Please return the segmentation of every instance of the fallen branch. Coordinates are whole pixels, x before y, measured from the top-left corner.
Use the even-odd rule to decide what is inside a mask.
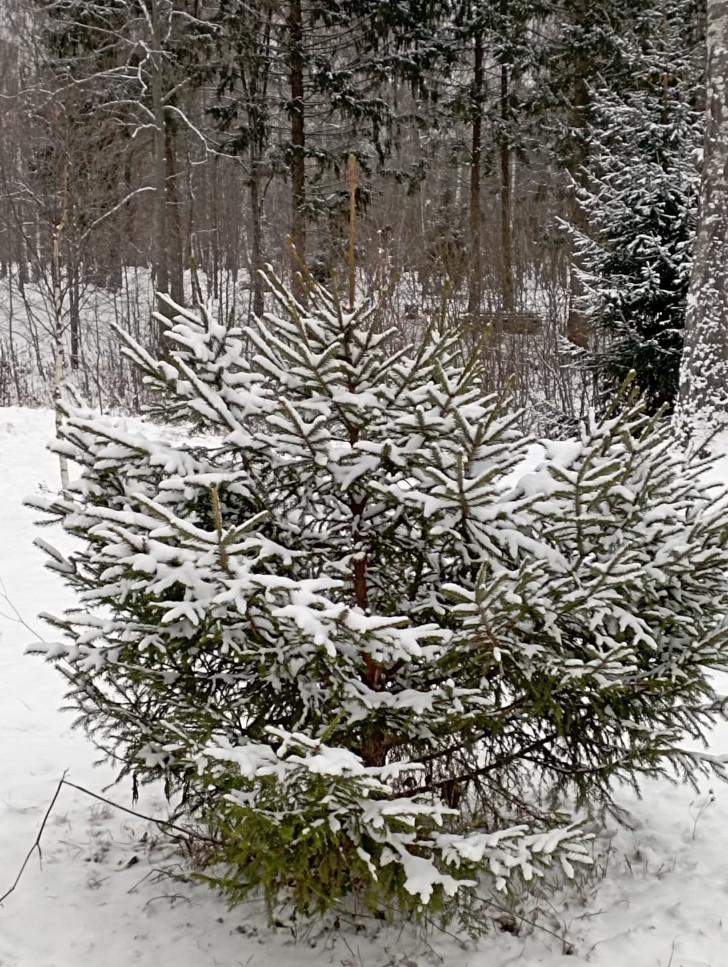
[[[13,883],[7,891],[0,896],[0,906],[15,891],[32,856],[37,850],[39,861],[42,867],[42,857],[41,840],[45,827],[63,787],[67,786],[109,806],[114,809],[155,825],[160,828],[180,833],[189,838],[197,839],[210,844],[216,845],[217,841],[213,838],[188,828],[180,826],[170,821],[146,815],[127,807],[122,806],[105,797],[66,779],[67,769],[59,781],[52,798],[45,813],[36,837],[31,847],[26,855]]]
[[[40,864],[42,865],[42,851],[40,843],[43,832],[45,827],[65,780],[65,771],[57,786],[55,792],[43,818],[42,822],[35,840],[27,854],[13,883],[9,889],[0,897],[0,905],[14,892],[18,885],[26,867],[35,851],[37,850]]]
[[[10,621],[15,621],[27,630],[42,643],[45,643],[44,640],[38,632],[27,623],[11,600],[8,594],[2,578],[0,578],[0,598],[4,600],[11,609],[14,615],[8,615],[0,612],[0,617],[3,617]]]
[[[165,827],[192,838],[215,845],[219,845],[217,840],[189,828],[180,826],[170,821],[159,818],[148,816],[130,808],[122,806],[90,790],[62,778],[59,784],[68,786],[108,805],[112,808],[161,827]]]

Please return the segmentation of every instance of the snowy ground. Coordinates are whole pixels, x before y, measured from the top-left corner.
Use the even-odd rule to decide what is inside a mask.
[[[321,932],[268,929],[257,902],[231,910],[205,888],[185,877],[184,857],[148,824],[107,807],[68,787],[61,790],[42,837],[43,863],[34,855],[16,889],[0,907],[0,967],[314,967],[423,967],[429,963],[455,967],[546,967],[588,964],[603,967],[718,967],[728,964],[728,787],[716,787],[713,799],[706,788],[697,798],[692,790],[655,782],[645,786],[642,802],[625,793],[622,803],[634,813],[635,830],[620,830],[596,847],[596,876],[549,899],[528,898],[526,905],[539,928],[521,924],[517,935],[497,927],[476,947],[437,933],[422,937],[410,931],[375,926],[358,934],[352,926]],[[82,735],[70,730],[70,715],[58,711],[62,690],[57,672],[23,652],[36,633],[46,633],[35,617],[39,610],[60,611],[69,601],[68,594],[42,566],[42,555],[32,547],[34,515],[20,504],[24,496],[57,485],[57,464],[43,447],[54,431],[48,412],[0,408],[0,656],[0,896],[10,887],[35,837],[64,769],[72,781],[100,794],[110,778],[108,770],[93,767],[94,751]],[[162,795],[147,794],[137,807],[148,814],[166,815]],[[714,751],[728,752],[727,725],[712,737]],[[107,794],[121,805],[131,806],[128,789],[116,787]],[[719,472],[728,479],[728,460]]]

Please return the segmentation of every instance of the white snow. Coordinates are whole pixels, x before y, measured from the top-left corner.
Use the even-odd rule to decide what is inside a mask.
[[[339,929],[299,926],[270,930],[258,900],[231,910],[202,884],[192,881],[186,855],[147,822],[106,806],[71,787],[62,788],[42,834],[42,866],[34,854],[16,889],[0,906],[0,967],[320,967],[423,967],[428,964],[468,967],[587,965],[606,967],[724,967],[728,955],[728,786],[699,792],[665,783],[644,783],[642,801],[625,791],[620,802],[633,814],[634,829],[614,828],[612,837],[594,840],[595,875],[577,872],[576,887],[563,876],[553,896],[536,892],[522,898],[522,914],[537,927],[508,917],[495,905],[483,913],[494,929],[480,945],[461,945],[459,938],[435,932],[425,937],[413,929],[373,924],[360,933],[342,919]],[[33,547],[35,512],[21,505],[24,497],[57,487],[57,459],[43,447],[53,433],[53,417],[48,411],[0,408],[0,841],[0,895],[9,888],[34,840],[61,776],[128,808],[132,806],[128,784],[103,791],[113,775],[107,767],[93,768],[95,751],[83,735],[71,730],[72,714],[58,710],[62,700],[62,677],[38,658],[25,655],[25,648],[46,631],[35,615],[41,611],[58,612],[71,602],[58,577],[42,568],[42,553]],[[162,790],[144,790],[135,808],[146,815],[167,816]],[[728,725],[712,735],[711,753],[728,753]],[[728,457],[712,473],[728,480]],[[52,543],[62,543],[62,536],[53,532]]]

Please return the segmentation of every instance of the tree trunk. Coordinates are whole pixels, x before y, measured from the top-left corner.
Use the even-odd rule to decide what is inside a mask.
[[[305,259],[305,205],[306,197],[305,162],[304,76],[303,39],[303,21],[301,0],[290,0],[288,20],[290,52],[289,64],[291,101],[290,110],[291,134],[291,239],[301,259]],[[296,263],[294,259],[293,270],[295,279]],[[294,291],[299,287],[294,286]]]
[[[252,284],[252,309],[256,316],[262,317],[264,310],[264,302],[263,283],[259,273],[263,266],[263,227],[262,223],[263,217],[261,164],[258,154],[257,147],[251,147],[250,195],[251,215],[251,254]]]
[[[162,54],[162,30],[158,0],[152,0],[151,11],[154,52],[151,73],[152,110],[154,121],[154,140],[153,144],[154,178],[155,235],[153,245],[155,291],[159,293],[169,294],[169,281],[167,203],[166,187],[167,181],[165,114],[163,97]],[[159,351],[166,354],[166,346],[163,337],[164,327],[160,325],[157,334]],[[169,309],[164,302],[159,308],[163,315],[169,315]]]
[[[706,128],[700,191],[700,205],[695,252],[685,323],[685,336],[676,419],[681,431],[705,437],[714,429],[728,424],[728,60],[728,0],[708,0]]]
[[[176,131],[174,123],[170,121],[165,111],[164,135],[165,141],[165,166],[166,170],[165,191],[165,204],[171,257],[168,256],[169,293],[174,302],[180,305],[184,305],[184,251],[181,209],[177,177]]]
[[[500,188],[501,202],[501,267],[502,309],[506,315],[511,314],[514,309],[512,235],[512,197],[511,174],[511,156],[506,128],[509,113],[508,102],[509,85],[508,66],[504,64],[500,68],[501,96],[501,117],[502,125],[500,153],[501,184]]]
[[[582,184],[585,176],[584,168],[587,160],[587,151],[585,133],[588,104],[588,93],[587,80],[589,73],[589,64],[583,54],[579,53],[574,64],[572,99],[569,118],[571,130],[572,149],[569,167],[572,178],[577,185]],[[583,288],[576,272],[572,270],[569,295],[569,305],[567,323],[567,339],[578,347],[585,347],[588,342],[588,329],[585,319],[576,306]],[[571,203],[571,222],[578,231],[583,232],[587,228],[583,211],[572,192]],[[575,18],[581,26],[586,18],[587,7],[591,0],[579,0],[575,6]],[[572,264],[578,270],[578,260],[572,256]]]
[[[79,268],[75,258],[73,266],[69,264],[68,275],[70,335],[71,339],[70,358],[70,370],[77,371],[80,367],[80,343],[81,329],[80,306],[80,287]]]
[[[470,241],[469,279],[467,312],[473,314],[479,310],[482,290],[482,258],[481,254],[482,240],[481,177],[482,151],[482,107],[484,76],[484,56],[482,31],[478,31],[474,38],[474,53],[473,84],[475,108],[472,124],[469,201]]]
[[[53,394],[56,430],[58,434],[62,422],[63,385],[66,374],[66,364],[64,338],[64,297],[62,279],[61,252],[61,241],[67,220],[69,200],[68,195],[68,163],[64,162],[62,178],[61,204],[59,218],[53,229],[51,251],[52,299],[53,307],[53,349],[54,355]],[[67,491],[69,484],[69,469],[68,458],[61,452],[59,458],[61,489]]]

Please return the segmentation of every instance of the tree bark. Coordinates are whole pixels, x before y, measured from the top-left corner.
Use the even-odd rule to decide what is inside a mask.
[[[470,247],[468,299],[467,309],[468,313],[476,313],[480,306],[482,286],[482,220],[481,197],[482,133],[482,108],[484,77],[484,48],[482,31],[478,31],[474,38],[474,51],[473,84],[475,108],[472,124],[469,199]]]
[[[66,160],[63,166],[60,211],[58,220],[53,229],[51,253],[52,298],[53,306],[53,348],[54,352],[53,395],[55,414],[55,422],[57,434],[62,423],[63,385],[66,374],[66,361],[64,340],[65,328],[63,319],[64,309],[64,298],[61,261],[61,240],[67,221],[69,201],[68,192],[68,164]],[[69,469],[68,458],[61,452],[59,458],[61,489],[67,491],[69,484]]]
[[[589,64],[581,52],[577,57],[574,66],[570,121],[572,144],[573,144],[569,168],[572,179],[578,185],[582,184],[585,176],[584,170],[587,158],[587,151],[585,135],[589,97],[587,83],[589,72]],[[582,288],[577,272],[571,271],[567,325],[567,339],[578,347],[586,347],[588,343],[588,329],[585,319],[577,307]],[[574,194],[571,196],[571,222],[580,233],[587,228],[584,213]],[[579,0],[575,5],[575,18],[580,27],[586,21],[588,5],[592,0]],[[578,270],[578,259],[572,258],[574,265]]]
[[[508,106],[509,83],[508,66],[503,64],[500,70],[501,96],[501,116],[502,126],[500,152],[501,183],[500,187],[501,203],[501,271],[502,309],[506,315],[510,315],[514,307],[513,276],[512,211],[511,156],[506,129],[509,111]]]
[[[264,266],[263,249],[263,230],[262,165],[258,155],[257,147],[251,147],[251,158],[250,184],[249,188],[251,211],[251,231],[252,307],[254,314],[260,318],[263,314],[265,309],[263,283],[259,273]]]
[[[184,250],[181,208],[178,185],[177,156],[177,143],[175,126],[165,111],[164,124],[165,164],[165,191],[164,202],[166,213],[170,251],[168,259],[169,293],[172,299],[179,305],[184,304]]]
[[[169,277],[166,184],[167,180],[165,116],[163,96],[162,55],[162,30],[158,0],[152,0],[151,7],[152,30],[154,50],[151,71],[151,82],[152,108],[154,123],[154,139],[153,146],[155,201],[154,278],[156,292],[169,294]],[[164,329],[160,324],[157,335],[160,353],[164,354],[166,350],[163,334]],[[165,303],[160,308],[162,315],[169,315],[169,310]]]
[[[694,260],[685,323],[685,341],[681,367],[676,421],[682,432],[705,437],[715,429],[728,425],[728,0],[707,0],[707,54],[706,127],[700,191],[700,203]]]
[[[289,63],[289,78],[291,98],[290,111],[291,139],[291,160],[290,164],[291,184],[291,239],[301,259],[305,259],[306,230],[305,221],[306,182],[305,165],[304,71],[303,44],[303,20],[301,0],[290,0],[288,20],[290,52]],[[293,268],[294,280],[297,266],[294,259]],[[299,287],[294,285],[294,292]]]
[[[71,344],[69,361],[71,371],[77,371],[80,367],[80,346],[81,326],[80,303],[80,290],[79,267],[74,258],[74,264],[68,268],[69,314]]]

